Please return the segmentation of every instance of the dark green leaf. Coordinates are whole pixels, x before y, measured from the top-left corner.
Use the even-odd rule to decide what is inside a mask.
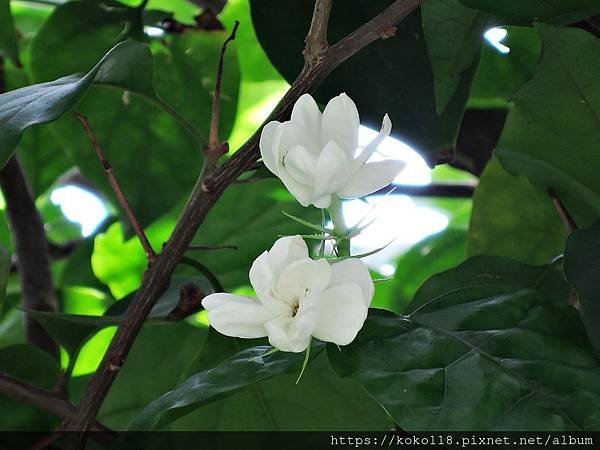
[[[566,277],[576,290],[579,302],[579,306],[588,334],[596,352],[600,355],[600,250],[600,222],[597,222],[590,227],[574,231],[569,237],[566,247],[564,269]]]
[[[17,41],[17,36],[13,19],[10,8],[10,0],[0,0],[0,57],[3,56],[10,58],[15,65],[20,65],[19,58],[19,51]]]
[[[269,346],[257,346],[242,351],[227,359],[215,367],[199,373],[189,378],[173,390],[168,392],[148,405],[135,419],[129,426],[127,430],[152,430],[157,428],[162,417],[170,411],[194,405],[198,406],[220,394],[229,392],[283,373],[287,373],[300,370],[305,354],[297,353],[278,352],[263,356],[273,348]]]
[[[496,0],[460,0],[463,4],[469,7],[483,10],[493,14],[507,18],[514,19],[542,21],[552,23],[560,23],[564,24],[574,22],[591,16],[600,13],[600,6],[596,0],[504,0],[500,1]]]
[[[456,92],[440,117],[436,112],[434,77],[424,36],[420,10],[416,10],[398,24],[395,36],[384,40],[378,40],[349,59],[326,79],[317,93],[317,98],[322,104],[343,91],[356,101],[364,124],[378,130],[384,113],[388,112],[394,125],[394,133],[426,156],[433,157],[436,152],[453,146],[476,64],[462,71]],[[314,4],[311,0],[255,0],[251,2],[253,21],[259,40],[273,64],[289,82],[295,79],[303,64],[302,51]],[[392,4],[391,0],[354,0],[334,3],[328,35],[330,42],[336,42]]]
[[[458,90],[463,76],[470,71],[473,65],[479,58],[482,36],[490,18],[488,14],[464,6],[457,0],[426,0],[422,6],[423,28],[434,76],[434,83],[436,99],[436,108],[438,115],[443,112]]]
[[[240,431],[295,430],[383,430],[390,425],[384,412],[365,395],[354,383],[339,379],[332,371],[325,355],[321,352],[322,344],[315,344],[311,352],[311,360],[298,385],[296,381],[305,355],[279,352],[262,357],[271,347],[258,345],[259,340],[243,340],[227,338],[211,329],[204,349],[196,362],[190,365],[187,372],[199,371],[176,389],[152,403],[131,425],[149,429],[147,421],[161,407],[166,414],[159,421],[159,427],[169,423],[172,430]],[[204,393],[199,392],[203,385],[194,383],[214,378],[219,380],[219,386]],[[169,402],[179,396],[185,398],[184,402],[193,404],[182,408]],[[166,407],[177,408],[166,411]]]
[[[536,275],[524,281],[522,271],[532,273],[539,269],[496,257],[478,258],[477,264],[464,264],[446,274],[462,286],[456,289],[449,288],[436,298],[431,298],[408,316],[399,316],[380,310],[372,310],[366,324],[355,342],[340,351],[334,346],[328,346],[328,354],[334,368],[340,375],[356,379],[391,414],[402,429],[411,431],[428,430],[596,430],[600,425],[600,414],[597,405],[600,400],[600,368],[592,353],[577,313],[566,302],[566,298],[556,299],[536,288],[538,281]],[[518,276],[509,283],[478,284],[481,277],[489,277],[486,266],[503,265]],[[560,272],[553,272],[552,277],[562,278]]]
[[[396,260],[396,271],[392,279],[377,286],[373,306],[390,310],[399,313],[403,313],[422,283],[428,278],[434,274],[451,268],[463,261],[466,257],[467,232],[463,230],[455,229],[448,229],[440,233],[427,238],[417,244]]]
[[[114,429],[122,430],[130,420],[138,414],[145,405],[175,386],[187,364],[202,348],[206,334],[206,328],[195,327],[185,323],[164,323],[146,324],[136,339],[129,355],[99,413],[98,419]],[[89,376],[72,379],[71,386],[74,401],[78,401],[89,380]]]
[[[523,84],[531,79],[541,54],[541,41],[535,29],[526,27],[509,26],[503,28],[507,30],[507,36],[501,43],[509,49],[509,53],[501,53],[486,40],[484,40],[478,68],[473,82],[468,105],[475,108],[489,107],[494,108],[507,108],[514,95]]]
[[[57,380],[59,372],[58,363],[47,353],[37,348],[21,344],[0,348],[0,371],[48,390],[52,389]],[[0,431],[14,431],[49,430],[58,424],[57,420],[36,408],[26,405],[11,398],[0,395]],[[2,445],[9,445],[9,436],[3,436]],[[23,448],[10,446],[9,448]],[[11,436],[15,439],[19,436]]]
[[[481,177],[473,199],[473,209],[469,231],[469,255],[485,254],[504,256],[531,264],[543,264],[549,262],[563,251],[566,235],[562,222],[548,194],[532,184],[525,177],[515,177],[504,171],[496,159],[491,159]]]
[[[559,299],[565,299],[568,295],[568,285],[560,278],[552,276],[553,272],[546,266],[535,267],[514,261],[506,258],[485,256],[476,256],[468,259],[456,268],[435,275],[430,278],[420,287],[408,308],[408,312],[413,311],[430,300],[442,296],[447,292],[460,289],[481,286],[517,287],[534,285],[548,296]]]
[[[34,85],[26,87],[0,95],[0,166],[4,165],[15,149],[25,129],[33,125],[54,121],[74,107],[81,99],[92,83],[102,84],[131,89],[135,89],[135,84],[131,85],[130,81],[134,83],[140,78],[148,76],[148,70],[152,62],[150,53],[147,46],[138,42],[126,41],[119,44],[112,49],[85,75],[71,75],[49,82]]]
[[[600,180],[597,169],[600,163],[598,144],[600,140],[600,41],[590,34],[579,29],[567,29],[537,24],[543,43],[543,54],[533,79],[522,88],[514,100],[515,104],[508,117],[496,154],[502,165],[513,174],[523,174],[544,188],[554,190],[580,225],[588,225],[600,216]]]

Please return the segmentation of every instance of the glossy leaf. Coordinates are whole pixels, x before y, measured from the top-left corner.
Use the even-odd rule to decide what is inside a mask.
[[[333,346],[328,347],[328,355],[337,373],[357,380],[391,414],[402,429],[411,431],[432,430],[595,430],[600,424],[600,415],[596,406],[600,398],[600,367],[592,352],[577,314],[566,302],[566,298],[555,298],[538,289],[539,277],[532,277],[527,280],[513,279],[510,285],[494,279],[482,285],[479,280],[489,276],[486,265],[503,265],[516,273],[538,270],[506,259],[490,257],[477,259],[479,272],[473,271],[476,266],[466,263],[446,273],[446,277],[453,277],[462,286],[454,290],[449,286],[441,295],[429,298],[406,317],[379,310],[372,310],[366,324],[355,342],[339,351]],[[547,276],[560,278],[562,274],[554,272]]]
[[[580,225],[588,225],[600,216],[600,179],[597,168],[600,163],[599,141],[600,137],[600,41],[583,30],[560,28],[539,24],[537,26],[543,41],[543,55],[532,80],[523,87],[514,99],[515,105],[508,117],[496,154],[504,168],[514,174],[524,174],[543,188],[554,190]]]
[[[160,428],[168,425],[171,430],[188,431],[192,430],[219,431],[241,430],[245,431],[292,430],[379,430],[388,428],[389,422],[384,412],[362,392],[354,382],[339,379],[332,370],[323,352],[321,343],[315,344],[311,352],[311,359],[298,385],[296,381],[305,355],[280,352],[264,355],[272,347],[259,345],[261,340],[246,341],[228,338],[210,330],[204,349],[196,362],[191,363],[187,373],[199,371],[178,386],[175,390],[152,402],[131,425],[150,429],[148,420],[152,414],[165,413],[159,421]],[[194,384],[218,376],[219,386],[206,390],[206,384]],[[179,397],[186,403],[193,402],[190,406],[180,408],[183,404],[169,403]],[[217,391],[228,392],[214,397]]]
[[[566,238],[564,226],[548,194],[538,187],[531,184],[528,179],[511,175],[502,168],[496,159],[491,159],[481,177],[473,199],[473,209],[469,231],[469,255],[489,254],[509,257],[531,264],[547,264],[555,257],[562,254]]]
[[[393,126],[393,133],[414,147],[426,157],[432,158],[439,151],[453,146],[476,64],[462,71],[456,92],[441,115],[437,115],[434,85],[434,74],[425,41],[420,9],[398,23],[394,37],[376,41],[345,62],[328,77],[317,91],[317,100],[323,104],[341,92],[346,92],[357,104],[364,124],[375,129],[379,129],[383,115],[389,113]],[[302,53],[305,35],[309,28],[314,2],[309,0],[255,0],[251,2],[253,20],[257,35],[271,62],[290,83],[299,74],[303,63]],[[328,34],[329,41],[334,43],[341,39],[391,4],[391,0],[353,0],[349,2],[334,2]]]
[[[423,29],[434,76],[434,81],[436,100],[436,108],[438,115],[443,112],[458,90],[463,76],[470,71],[473,64],[477,62],[479,57],[483,33],[490,19],[489,15],[480,11],[465,7],[459,0],[428,0],[423,3],[422,10]]]
[[[587,228],[576,230],[569,236],[565,252],[564,272],[568,280],[576,290],[580,311],[590,339],[598,355],[600,355],[600,297],[599,293],[600,279],[600,221]]]
[[[93,83],[102,84],[130,89],[134,89],[138,78],[147,76],[148,70],[151,65],[151,56],[147,45],[132,41],[126,41],[119,44],[112,49],[85,75],[71,75],[49,82],[29,86],[0,95],[0,165],[4,165],[16,147],[25,129],[33,125],[51,122],[63,115],[75,106]]]
[[[564,24],[574,22],[591,16],[600,13],[600,6],[597,1],[593,0],[505,0],[501,1],[493,0],[460,0],[463,4],[469,7],[479,9],[505,18],[516,19],[542,21],[552,23],[560,23]]]
[[[163,415],[175,409],[196,406],[220,394],[226,393],[280,374],[300,370],[304,357],[303,353],[294,353],[278,352],[263,356],[272,348],[269,346],[257,346],[245,350],[227,359],[217,366],[192,376],[173,390],[165,394],[148,405],[134,421],[128,427],[129,431],[153,430],[157,428]]]

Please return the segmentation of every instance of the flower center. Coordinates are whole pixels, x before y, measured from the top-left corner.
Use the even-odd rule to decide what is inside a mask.
[[[295,317],[298,311],[299,307],[299,301],[297,300],[293,303],[292,308],[292,317]]]

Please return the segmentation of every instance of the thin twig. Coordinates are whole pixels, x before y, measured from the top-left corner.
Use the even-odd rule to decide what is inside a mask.
[[[392,184],[369,195],[380,195],[389,193],[392,195],[404,195],[420,197],[432,197],[455,198],[470,198],[473,196],[476,186],[475,184],[441,183],[436,183],[427,185],[408,185]]]
[[[78,415],[66,425],[66,429],[72,432],[66,446],[66,450],[77,450],[85,447],[85,435],[102,404],[147,316],[157,300],[168,287],[171,276],[196,234],[205,217],[224,191],[245,171],[256,163],[260,156],[258,148],[262,125],[247,142],[225,163],[207,178],[198,180],[179,219],[171,236],[153,265],[146,270],[142,283],[128,309],[98,369],[89,382],[78,409]],[[326,56],[314,65],[307,64],[265,123],[271,120],[285,120],[289,115],[296,100],[305,92],[313,92],[332,70],[349,57],[379,37],[384,36],[386,30],[393,26],[421,4],[421,0],[396,0],[392,5],[354,32],[350,44],[345,38],[326,52]],[[363,33],[369,37],[360,38]],[[336,52],[330,52],[335,46]]]
[[[333,4],[333,0],[316,0],[310,27],[305,39],[305,45],[304,53],[305,61],[309,64],[318,64],[319,60],[324,54],[328,47],[327,33],[330,15]]]
[[[219,136],[220,110],[221,89],[224,61],[225,54],[229,43],[235,39],[237,30],[240,22],[236,21],[232,31],[228,38],[223,43],[217,68],[215,86],[213,97],[210,128],[208,145],[204,151],[204,164],[201,177],[205,177],[216,169],[217,163],[220,158],[229,151],[227,143],[219,143]]]
[[[0,393],[33,406],[63,420],[72,418],[76,412],[76,407],[68,401],[56,394],[52,393],[32,384],[13,377],[5,373],[0,372]],[[99,437],[105,443],[110,443],[116,438],[117,434],[112,430],[97,421],[94,421],[90,430],[103,433],[93,435]]]
[[[156,257],[156,255],[136,216],[128,200],[117,179],[113,169],[107,158],[103,148],[99,143],[87,118],[83,115],[73,111],[73,115],[79,120],[83,127],[93,148],[96,152],[103,170],[118,200],[137,236],[141,244],[150,263],[152,263]]]
[[[210,246],[198,245],[191,245],[188,247],[188,251],[205,251],[222,250],[226,249],[231,250],[238,250],[238,247],[233,245]]]
[[[563,223],[567,233],[571,233],[578,228],[577,224],[567,209],[562,201],[556,193],[556,192],[549,188],[547,191],[552,200],[555,207]]]

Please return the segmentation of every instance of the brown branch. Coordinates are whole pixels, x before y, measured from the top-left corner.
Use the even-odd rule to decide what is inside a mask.
[[[417,196],[418,197],[434,197],[457,198],[470,198],[473,196],[476,186],[475,184],[433,183],[435,184],[423,185],[406,185],[392,184],[369,195],[379,195],[383,194]]]
[[[16,265],[20,277],[22,296],[22,305],[25,310],[48,311],[52,312],[57,311],[58,305],[50,268],[50,262],[46,247],[46,236],[43,221],[37,209],[20,164],[14,155],[0,171],[0,185],[5,198],[7,215],[15,245],[16,259]],[[25,313],[24,317],[27,342],[46,351],[58,360],[59,354],[58,346],[48,334],[29,314]]]
[[[571,233],[578,228],[577,224],[566,208],[563,202],[553,190],[549,189],[547,192],[551,198],[556,209],[564,225],[565,229],[567,233]]]
[[[37,408],[63,420],[72,418],[76,412],[76,407],[71,403],[57,394],[50,392],[30,383],[18,379],[4,373],[0,372],[0,393]],[[114,441],[117,436],[115,432],[105,426],[98,421],[94,421],[91,427],[91,431],[102,433],[94,433],[94,437],[99,439],[101,443],[110,443]]]
[[[258,146],[262,125],[255,133],[226,163],[207,178],[198,180],[178,221],[172,234],[161,253],[145,273],[141,285],[129,307],[97,371],[90,381],[79,406],[77,416],[67,424],[66,430],[77,432],[70,435],[66,448],[72,450],[83,448],[85,444],[85,435],[95,417],[147,316],[158,298],[167,289],[171,275],[189,246],[203,220],[224,191],[234,180],[257,161],[260,157]],[[384,34],[384,31],[392,27],[420,4],[421,0],[396,0],[390,7],[348,37],[329,49],[324,57],[315,64],[306,63],[301,73],[267,120],[283,120],[288,117],[295,102],[302,94],[313,91],[332,70],[354,53]],[[329,52],[335,48],[334,54]]]
[[[213,96],[209,137],[209,141],[204,153],[204,163],[201,177],[205,177],[216,169],[218,160],[229,151],[227,143],[220,144],[219,139],[220,103],[222,78],[223,74],[224,59],[228,44],[235,39],[237,30],[240,24],[237,20],[230,35],[225,41],[222,46],[217,69],[215,85]]]
[[[319,60],[324,54],[328,48],[328,43],[327,36],[329,20],[333,4],[333,0],[316,0],[310,27],[305,39],[305,44],[304,55],[305,61],[309,64],[318,64]]]
[[[128,200],[117,179],[113,169],[107,158],[103,148],[99,143],[87,118],[83,115],[73,111],[73,115],[79,120],[85,131],[92,146],[96,152],[106,176],[118,200],[137,236],[141,244],[150,263],[152,263],[156,257],[156,255],[136,216]]]
[[[21,284],[23,308],[27,310],[56,311],[58,306],[52,279],[49,260],[46,249],[46,236],[43,222],[35,203],[33,195],[17,157],[14,154],[0,171],[0,186],[5,198],[7,215],[15,245],[15,249]],[[29,343],[46,351],[58,360],[59,354],[58,346],[48,334],[28,313],[24,317],[26,339]],[[0,55],[0,93],[6,89],[5,83],[4,60]]]

